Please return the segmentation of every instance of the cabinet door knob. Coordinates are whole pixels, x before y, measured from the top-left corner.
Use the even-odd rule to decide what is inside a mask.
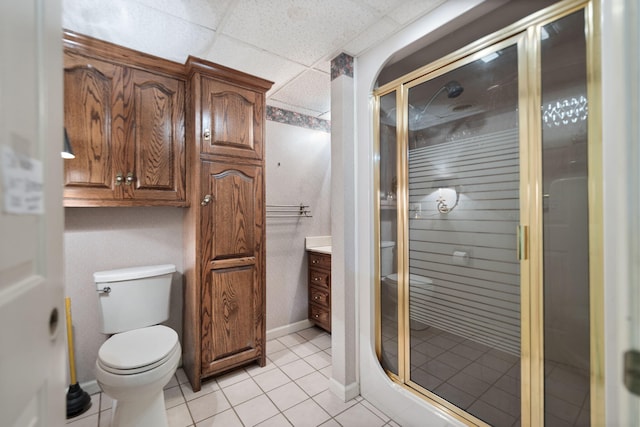
[[[319,281],[319,279],[320,278],[316,277],[315,276],[314,281]]]
[[[209,194],[207,194],[203,199],[201,202],[201,206],[205,206],[209,204],[211,202],[212,198],[213,197]]]
[[[210,129],[205,129],[203,133],[204,140],[209,141],[211,138],[211,133]]]
[[[315,296],[314,299],[315,300],[319,300],[319,296]]]
[[[319,314],[315,314],[315,318],[319,318]]]
[[[135,178],[133,173],[132,172],[128,172],[126,178],[126,185],[131,185],[133,182]]]
[[[118,172],[115,179],[115,185],[118,186],[122,184],[124,180],[123,174],[122,172]]]

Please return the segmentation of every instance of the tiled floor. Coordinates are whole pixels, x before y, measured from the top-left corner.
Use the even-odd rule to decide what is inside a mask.
[[[411,338],[411,380],[430,391],[495,427],[520,427],[520,365],[518,357],[434,327],[412,323]],[[589,372],[547,361],[545,367],[546,404],[545,409],[545,425],[553,427],[589,426]],[[385,366],[392,370],[397,370],[397,327],[394,322],[383,323],[383,359]]]
[[[331,340],[328,334],[316,328],[311,328],[267,342],[267,364],[263,369],[254,364],[203,383],[201,391],[194,393],[183,371],[179,369],[165,389],[165,399],[170,427],[249,426],[274,427],[278,426],[372,427],[399,426],[361,397],[344,403],[328,390],[328,380],[331,370]],[[93,405],[87,412],[67,422],[68,427],[108,427],[110,421],[112,400],[102,392],[91,396]]]

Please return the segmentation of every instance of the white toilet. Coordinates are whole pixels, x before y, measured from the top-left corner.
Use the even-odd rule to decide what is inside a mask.
[[[394,272],[394,258],[395,242],[391,241],[381,241],[380,250],[381,288],[383,299],[386,303],[381,307],[383,316],[393,319],[397,317],[397,312],[398,274]],[[409,274],[409,287],[413,293],[429,297],[433,291],[433,281],[429,278],[415,274]],[[410,311],[413,315],[417,310],[413,309],[416,305],[413,300],[410,301],[411,307]],[[413,324],[415,319],[411,318]]]
[[[95,272],[94,279],[99,297],[99,313],[101,333],[114,334],[100,347],[96,367],[96,379],[102,390],[114,400],[111,427],[168,427],[163,390],[176,371],[181,355],[181,348],[177,334],[173,329],[159,324],[168,319],[172,275],[176,270],[174,265],[168,264]]]

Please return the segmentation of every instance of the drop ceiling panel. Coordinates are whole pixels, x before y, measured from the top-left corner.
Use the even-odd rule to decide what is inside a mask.
[[[310,69],[299,76],[291,82],[271,96],[271,99],[291,105],[298,106],[316,112],[316,117],[329,111],[331,107],[330,90],[331,92],[330,76],[325,73]]]
[[[275,82],[268,95],[272,94],[285,84],[305,71],[306,67],[252,46],[225,36],[218,36],[212,47],[203,57],[214,62]]]
[[[388,15],[390,17],[395,21],[404,26],[414,21],[445,2],[447,0],[426,0],[424,1],[408,1],[403,3],[402,7],[397,8],[389,12]]]
[[[136,2],[185,20],[214,30],[218,27],[229,5],[234,0],[217,0],[213,1],[205,0],[133,0]]]
[[[224,34],[254,45],[310,67],[319,60],[323,59],[337,48],[369,27],[377,18],[370,7],[347,0],[279,0],[259,2],[248,0],[241,0],[236,2],[232,12],[228,17],[222,30]]]
[[[215,31],[196,25],[186,25],[184,20],[137,3],[129,2],[125,0],[114,0],[107,2],[96,0],[64,0],[64,11],[63,26],[74,31],[147,53],[182,63],[186,60],[188,53],[197,56],[209,49],[215,35]],[[171,27],[171,31],[166,30]]]
[[[366,30],[344,46],[344,51],[354,57],[362,53],[372,46],[374,46],[381,42],[394,33],[401,27],[398,24],[389,18],[386,17],[373,24],[370,28]]]

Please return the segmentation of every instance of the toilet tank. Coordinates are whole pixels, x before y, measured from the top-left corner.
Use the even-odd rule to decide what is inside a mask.
[[[93,276],[98,294],[100,331],[106,334],[112,334],[154,325],[164,322],[169,318],[170,288],[173,274],[176,270],[175,265],[169,264],[145,266],[95,272]]]
[[[381,278],[383,278],[393,273],[394,273],[394,255],[395,241],[380,241],[380,266]]]

